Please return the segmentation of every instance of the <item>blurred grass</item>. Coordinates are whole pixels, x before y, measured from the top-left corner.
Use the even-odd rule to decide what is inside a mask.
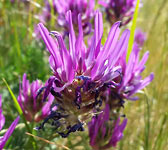
[[[146,69],[143,76],[148,76],[150,72],[154,72],[155,76],[154,80],[147,88],[144,95],[140,95],[140,101],[133,102],[127,102],[127,104],[125,112],[128,118],[128,124],[125,133],[124,138],[121,143],[120,150],[126,149],[131,150],[168,150],[168,121],[167,123],[168,115],[167,117],[168,109],[167,105],[168,103],[168,67],[167,69],[168,63],[167,59],[168,55],[168,14],[167,16],[168,8],[168,0],[162,0],[159,1],[155,0],[150,1],[143,1],[143,6],[144,7],[140,8],[138,21],[137,26],[147,33],[148,38],[143,49],[141,53],[145,52],[146,50],[150,50],[150,55],[146,65]]]
[[[143,6],[139,11],[137,23],[137,26],[147,33],[148,38],[142,51],[141,54],[147,50],[150,50],[150,56],[147,63],[145,73],[142,75],[147,76],[150,72],[154,72],[155,76],[154,81],[145,90],[144,94],[139,95],[140,99],[139,101],[133,102],[127,101],[124,111],[128,119],[128,124],[124,133],[124,138],[118,145],[117,149],[122,150],[168,150],[168,70],[168,14],[167,16],[168,8],[168,0],[153,0],[147,1],[143,0]],[[34,4],[26,5],[26,6],[22,3],[17,3],[11,4],[10,1],[0,0],[0,93],[3,93],[3,112],[7,119],[5,127],[9,126],[11,122],[17,114],[11,101],[11,98],[7,89],[1,79],[5,78],[16,96],[18,92],[19,77],[25,72],[28,73],[28,77],[31,81],[39,78],[44,82],[51,73],[51,72],[47,65],[48,64],[44,44],[39,41],[41,40],[36,41],[32,36],[34,25],[38,23],[38,20],[33,16],[41,11]],[[89,140],[85,134],[76,133],[66,139],[61,139],[56,137],[54,141],[65,144],[68,147],[73,147],[73,149],[83,149],[90,150],[88,143]],[[23,143],[29,143],[25,141],[23,141],[27,135],[24,135],[25,130],[17,129],[20,134],[14,133],[13,138],[10,139],[15,146],[17,145],[16,149],[24,148]],[[55,149],[56,147],[44,143],[44,149]],[[36,0],[36,2],[43,6],[42,0]],[[54,22],[52,19],[52,25],[50,29],[54,29]],[[49,135],[46,135],[46,139],[50,139]],[[74,140],[79,141],[78,143],[73,143]],[[37,133],[43,137],[43,133]],[[22,133],[24,138],[19,137]],[[12,147],[7,144],[8,149]],[[17,146],[20,144],[22,147]]]

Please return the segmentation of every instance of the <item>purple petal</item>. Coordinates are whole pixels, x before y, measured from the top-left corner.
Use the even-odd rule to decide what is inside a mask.
[[[104,124],[104,122],[109,120],[110,112],[110,108],[108,104],[106,104],[104,111],[104,113],[102,121]]]
[[[151,83],[154,78],[154,74],[152,72],[150,75],[143,80],[137,85],[135,86],[134,90],[132,90],[129,94],[129,96],[133,95],[135,93],[139,90],[143,89],[145,87],[150,83]]]
[[[50,77],[48,80],[48,82],[46,86],[46,89],[44,93],[43,100],[47,100],[46,99],[48,96],[50,92],[50,90],[52,86],[55,79],[55,77]]]
[[[144,55],[140,62],[139,63],[137,68],[135,69],[139,70],[139,72],[140,74],[143,70],[145,64],[149,56],[149,52],[147,51]]]
[[[98,3],[99,4],[106,8],[107,6],[108,8],[108,5],[105,1],[101,0],[99,0]]]
[[[123,78],[124,83],[123,81],[123,86],[127,86],[126,85],[129,81],[131,79],[134,67],[135,55],[135,51],[133,48],[133,51],[132,51],[127,65],[126,68],[124,75],[124,80]]]
[[[42,113],[43,117],[48,115],[50,111],[50,105],[51,107],[53,100],[54,102],[54,96],[53,96],[50,94],[49,93],[48,100],[44,106],[42,108]]]
[[[20,118],[19,115],[10,126],[5,134],[0,140],[0,149],[2,149],[5,145],[5,144],[7,141],[9,137],[10,137],[14,130]]]
[[[22,83],[23,94],[25,98],[26,101],[28,98],[28,90],[30,85],[29,84],[29,80],[28,82],[26,73],[24,73]]]
[[[100,64],[104,63],[104,60],[108,57],[108,53],[112,51],[114,49],[117,42],[120,31],[119,27],[120,23],[121,22],[118,22],[114,24],[111,29],[106,42],[104,47],[102,51],[101,50],[99,54],[98,54],[96,62],[91,72],[91,78],[94,79],[97,74],[98,76],[99,70],[98,68],[104,69],[100,67]]]
[[[119,142],[123,136],[123,132],[125,128],[127,123],[127,119],[124,119],[121,125],[119,125],[120,119],[121,118],[119,118],[116,123],[115,127],[113,131],[112,136],[108,144],[109,145],[110,145],[115,147],[118,141]]]
[[[80,58],[83,60],[85,59],[85,49],[83,41],[83,30],[82,25],[81,16],[79,13],[78,18],[78,24],[79,32],[78,37],[75,43],[75,47],[77,60],[78,62]]]
[[[0,94],[0,131],[2,129],[5,123],[5,118],[3,114],[2,113],[2,96]]]
[[[111,53],[112,52],[115,47],[115,46],[117,43],[120,32],[120,28],[119,27],[121,23],[122,22],[117,22],[112,26],[107,38],[106,42],[104,46],[103,52],[103,56],[101,55],[100,57],[103,57],[104,56],[107,55],[108,57],[109,53]]]
[[[125,30],[122,35],[118,43],[115,48],[114,53],[113,51],[112,55],[108,56],[110,57],[109,60],[109,65],[111,66],[115,65],[118,60],[125,51],[127,51],[128,44],[130,33],[130,31],[129,30]]]
[[[59,45],[60,53],[63,64],[62,65],[64,71],[65,69],[66,75],[66,80],[68,80],[69,82],[73,82],[72,81],[74,78],[74,73],[75,75],[72,63],[72,60],[70,56],[69,52],[66,48],[65,44],[62,37],[58,32],[54,31],[53,31],[50,33],[54,34],[58,41]]]
[[[69,25],[69,45],[70,53],[75,69],[77,64],[76,63],[76,52],[75,45],[76,39],[74,30],[72,22],[72,16],[71,11],[68,11],[66,15],[66,18]]]
[[[54,40],[53,40],[48,31],[44,26],[42,23],[39,23],[38,25],[41,36],[42,36],[43,40],[45,43],[50,53],[53,57],[55,64],[55,66],[60,67],[62,64],[61,58],[58,50],[58,46]]]
[[[88,9],[86,11],[86,16],[90,16],[93,10],[94,10],[95,4],[95,0],[89,0],[88,5]],[[80,7],[80,6],[79,5],[79,7]]]
[[[103,33],[103,27],[102,14],[98,11],[96,11],[95,22],[95,29],[93,39],[91,44],[91,48],[89,50],[89,54],[87,59],[88,63],[89,66],[92,62],[94,58],[95,59],[99,53],[100,50],[101,40]],[[96,46],[100,45],[99,46],[99,47]]]
[[[94,48],[98,47],[97,46],[101,39],[103,34],[103,23],[102,12],[101,14],[98,10],[96,13],[95,22],[95,30],[94,34],[95,38],[95,43],[96,47]],[[98,54],[100,49],[97,50],[96,48],[96,50],[98,51],[95,51],[95,58],[96,58]]]

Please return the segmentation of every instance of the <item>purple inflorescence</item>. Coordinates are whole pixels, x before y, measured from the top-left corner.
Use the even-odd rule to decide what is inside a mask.
[[[93,149],[97,150],[102,149],[108,149],[113,146],[114,147],[116,146],[117,142],[119,142],[123,136],[123,132],[125,128],[127,123],[127,119],[124,119],[122,123],[120,125],[120,118],[117,118],[117,119],[111,115],[110,114],[110,107],[107,103],[103,111],[98,115],[94,116],[90,122],[88,124],[90,141],[90,145],[91,145]]]
[[[147,37],[146,33],[145,33],[140,29],[136,29],[135,32],[135,41],[141,49],[141,47],[143,47],[145,40],[146,42]]]
[[[94,33],[88,46],[86,46],[83,37],[83,30],[81,14],[78,15],[78,36],[76,36],[73,26],[73,20],[71,11],[66,12],[66,19],[69,30],[69,46],[67,48],[65,43],[61,34],[56,31],[49,32],[41,22],[38,26],[42,37],[50,54],[49,60],[50,66],[53,72],[53,76],[48,81],[48,83],[44,91],[44,98],[45,100],[50,93],[55,97],[54,104],[49,115],[38,129],[42,129],[46,123],[49,123],[57,129],[57,133],[66,138],[71,132],[79,131],[83,131],[83,126],[87,121],[89,119],[93,117],[92,121],[96,120],[98,127],[100,122],[104,129],[104,123],[107,122],[110,129],[111,135],[107,136],[109,144],[108,143],[105,147],[113,146],[121,139],[123,131],[126,125],[126,118],[120,126],[119,121],[120,115],[120,110],[124,105],[126,99],[136,99],[133,95],[149,84],[153,78],[153,74],[151,74],[143,80],[141,74],[144,69],[148,54],[148,51],[140,61],[139,58],[139,53],[140,49],[138,44],[135,42],[132,52],[127,64],[126,57],[130,31],[126,29],[120,37],[120,27],[121,23],[119,22],[114,23],[110,31],[104,46],[100,43],[103,35],[103,29],[102,14],[98,11],[96,11],[95,18],[95,28]],[[102,121],[97,120],[96,116],[101,119],[104,111],[110,109],[110,116],[112,116],[112,120],[108,117],[109,119]],[[96,141],[99,128],[95,127],[94,136],[94,140]],[[104,109],[107,104],[109,108]],[[104,113],[107,117],[109,113]],[[91,134],[90,136],[91,140],[93,138]],[[102,134],[105,134],[105,129]],[[55,111],[53,108],[56,106]]]
[[[46,24],[53,18],[51,17],[57,16],[57,19],[55,23],[57,28],[62,27],[64,28],[64,33],[63,31],[64,36],[62,37],[64,37],[69,34],[69,26],[67,21],[66,16],[67,11],[71,10],[72,14],[72,21],[75,27],[75,31],[77,31],[78,23],[78,15],[81,14],[82,24],[82,26],[84,30],[84,35],[91,33],[92,29],[92,25],[91,21],[93,17],[95,12],[94,9],[95,4],[95,0],[52,0],[52,4],[49,0],[44,0],[44,6],[42,14],[39,14],[38,17],[41,23]],[[53,9],[54,16],[52,16],[52,11]],[[52,19],[55,20],[55,19],[56,18]]]
[[[23,76],[22,84],[20,84],[20,90],[18,98],[18,101],[25,117],[27,121],[34,122],[32,121],[38,122],[44,119],[50,112],[50,107],[52,103],[54,98],[51,94],[48,96],[48,100],[45,104],[43,100],[42,100],[44,96],[43,93],[45,89],[46,88],[42,86],[44,85],[38,80],[35,81],[30,84],[29,81],[29,79],[28,81],[25,73]],[[47,84],[46,85],[47,87]]]
[[[117,21],[122,21],[122,25],[125,25],[131,21],[133,16],[134,11],[136,3],[136,0],[99,0],[99,4],[103,6],[105,10],[107,16],[107,20],[112,24]]]

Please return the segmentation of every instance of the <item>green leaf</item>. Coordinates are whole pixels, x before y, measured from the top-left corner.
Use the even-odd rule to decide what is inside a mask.
[[[22,116],[23,112],[14,94],[8,84],[4,78],[1,80],[3,80],[7,87],[11,95],[14,102],[16,108],[20,116]]]
[[[139,6],[140,0],[137,0],[137,1],[134,13],[132,23],[130,36],[129,41],[127,55],[126,59],[128,63],[128,60],[132,50],[134,41],[134,37],[136,26],[136,21],[137,19]]]

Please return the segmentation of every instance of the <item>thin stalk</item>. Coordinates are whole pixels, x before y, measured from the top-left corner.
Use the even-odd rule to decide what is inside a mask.
[[[63,145],[56,143],[58,144],[55,143],[40,137],[34,135],[30,133],[25,132],[27,133],[26,134],[35,138],[42,141],[47,143],[50,144],[55,145],[64,149],[69,150],[71,150],[69,148]],[[43,146],[42,148],[44,148]]]
[[[17,51],[17,54],[20,61],[21,59],[21,54],[20,43],[19,45],[20,42],[19,41],[17,29],[16,24],[17,23],[13,21],[14,33],[15,42],[15,46]]]
[[[155,142],[154,149],[154,150],[158,149],[156,150],[160,150],[162,143],[163,142],[162,137],[164,126],[166,123],[168,118],[168,114],[166,113],[165,113],[163,118],[162,121],[161,125],[158,136],[157,137]]]
[[[149,96],[147,95],[147,91],[145,89],[146,103],[146,113],[144,114],[145,124],[145,139],[144,148],[145,150],[149,150],[149,141],[150,127],[150,111]]]
[[[31,11],[32,7],[32,3],[30,3],[29,11],[28,15],[29,13],[28,17],[28,21],[29,33],[30,39],[32,39],[33,27],[32,20],[33,12]]]

